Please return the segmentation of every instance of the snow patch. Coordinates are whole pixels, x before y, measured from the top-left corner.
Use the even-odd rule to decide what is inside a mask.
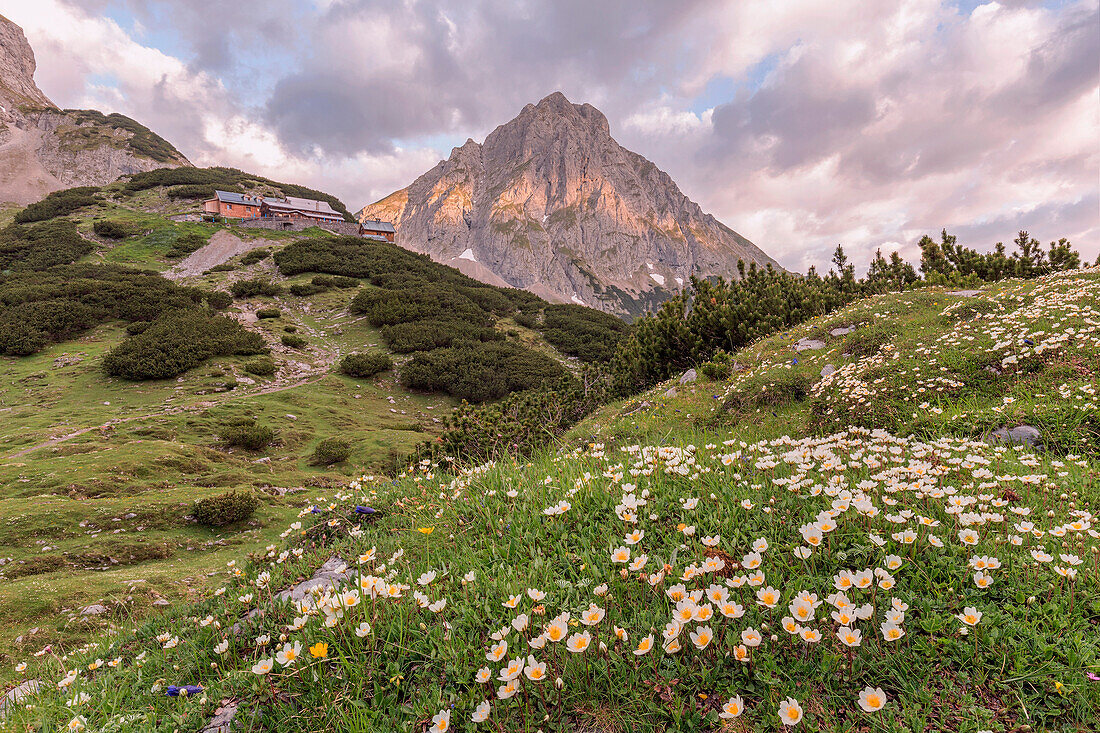
[[[659,285],[663,286],[665,283],[665,279],[662,275],[654,273],[650,273],[649,276],[652,279]]]
[[[574,295],[571,296],[571,301],[576,304],[581,305],[586,305],[584,301],[574,294]]]
[[[459,255],[458,259],[468,260],[473,262],[477,262],[477,261],[471,248],[467,248]]]
[[[654,265],[652,263],[648,262],[646,262],[646,265],[648,269],[652,271],[654,269]]]
[[[683,286],[684,282],[683,278],[679,277],[674,278],[678,285]]]

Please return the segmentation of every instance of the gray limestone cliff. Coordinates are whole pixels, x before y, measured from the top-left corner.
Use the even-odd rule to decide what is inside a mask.
[[[0,201],[23,205],[40,199],[52,191],[83,185],[106,185],[124,175],[160,168],[190,165],[189,161],[169,143],[134,120],[119,114],[106,114],[93,110],[62,110],[55,106],[37,87],[33,78],[36,67],[34,53],[21,28],[0,15]]]
[[[551,301],[580,303],[624,316],[640,314],[682,289],[692,275],[736,277],[738,262],[779,265],[751,242],[719,222],[682,193],[671,177],[645,158],[620,146],[611,136],[607,119],[594,106],[573,104],[558,92],[527,106],[515,119],[495,129],[480,145],[471,139],[409,186],[361,209],[359,219],[380,219],[394,223],[400,244],[490,283],[528,289]]]

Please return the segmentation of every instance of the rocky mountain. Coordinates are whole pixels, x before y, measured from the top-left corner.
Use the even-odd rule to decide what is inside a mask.
[[[123,175],[165,167],[187,166],[191,163],[168,142],[134,120],[119,114],[106,114],[93,110],[61,110],[37,88],[33,78],[36,66],[33,51],[21,28],[0,15],[0,202],[26,204],[40,199],[52,191],[79,185],[105,185]]]
[[[358,218],[391,221],[397,230],[399,243],[487,282],[527,289],[551,301],[580,303],[625,316],[642,313],[681,289],[691,275],[736,277],[738,262],[779,265],[751,242],[717,220],[684,195],[670,177],[645,158],[620,146],[611,136],[606,116],[590,104],[573,104],[559,92],[527,106],[516,118],[492,131],[480,145],[471,139],[409,186],[361,209]]]

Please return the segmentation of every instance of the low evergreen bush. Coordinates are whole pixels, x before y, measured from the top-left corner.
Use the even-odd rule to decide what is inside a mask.
[[[0,272],[7,270],[17,271],[44,270],[52,266],[70,264],[92,251],[93,244],[79,235],[74,223],[63,219],[30,225],[11,224],[0,231]]]
[[[163,379],[177,376],[214,356],[249,355],[265,353],[267,348],[261,336],[243,328],[237,321],[199,309],[187,309],[170,312],[158,318],[140,334],[131,336],[106,354],[103,363],[107,375],[133,380]]]
[[[289,292],[293,295],[301,297],[305,297],[322,292],[328,288],[326,288],[310,283],[297,283],[299,284],[294,284],[289,287]]]
[[[93,223],[93,229],[94,233],[105,238],[119,240],[133,235],[138,232],[135,227],[130,224],[118,220],[106,219],[96,219]]]
[[[281,343],[289,348],[296,349],[300,349],[307,344],[307,340],[303,337],[292,334],[284,334],[281,338]]]
[[[227,426],[221,430],[220,437],[230,446],[239,447],[254,451],[261,450],[270,444],[275,438],[274,430],[266,426],[259,425],[255,423]]]
[[[243,367],[247,373],[259,376],[268,377],[272,376],[276,373],[277,369],[276,365],[273,359],[265,357],[246,362]]]
[[[386,354],[378,352],[367,352],[363,353],[352,353],[347,355],[341,360],[340,367],[341,371],[350,376],[360,378],[368,378],[393,368],[393,363],[390,357]]]
[[[223,291],[208,291],[204,293],[204,297],[209,307],[215,310],[224,310],[231,306],[233,302],[233,298],[230,294]]]
[[[253,278],[235,282],[230,286],[230,290],[237,298],[245,298],[259,296],[267,296],[272,297],[282,292],[281,286],[264,278]]]
[[[263,308],[256,311],[256,315],[258,319],[273,319],[281,317],[281,310],[277,308]]]
[[[270,250],[264,248],[248,251],[241,259],[241,263],[246,266],[257,263],[271,256]]]
[[[196,500],[192,510],[192,515],[201,525],[209,527],[221,527],[248,519],[253,515],[259,503],[255,495],[247,491],[231,491],[220,495]]]
[[[501,341],[481,344],[464,343],[457,346],[418,353],[402,368],[402,381],[409,388],[432,392],[445,392],[457,398],[475,402],[497,399],[509,393],[538,387],[545,382],[558,380],[568,372],[557,361],[541,353],[510,342]]]
[[[351,445],[348,441],[338,438],[326,438],[319,443],[311,456],[310,461],[313,465],[327,466],[344,461],[351,455]]]
[[[42,221],[69,214],[81,208],[97,204],[99,200],[96,195],[101,189],[95,186],[84,186],[53,192],[40,201],[31,204],[16,214],[14,218],[15,223],[20,224]]]

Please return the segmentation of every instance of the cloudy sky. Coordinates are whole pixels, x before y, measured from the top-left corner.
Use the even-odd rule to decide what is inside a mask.
[[[670,173],[688,196],[791,268],[824,267],[838,242],[861,264],[878,247],[912,256],[918,236],[947,228],[965,243],[983,250],[1025,228],[1044,242],[1068,236],[1091,261],[1100,253],[1100,20],[1097,0],[851,0],[240,0],[0,0],[0,12],[22,25],[37,54],[37,83],[57,105],[123,112],[155,129],[199,165],[224,164],[323,189],[340,197],[353,210],[407,184],[469,137],[478,141],[529,103],[560,89],[574,102],[590,102],[607,114],[614,137]]]

